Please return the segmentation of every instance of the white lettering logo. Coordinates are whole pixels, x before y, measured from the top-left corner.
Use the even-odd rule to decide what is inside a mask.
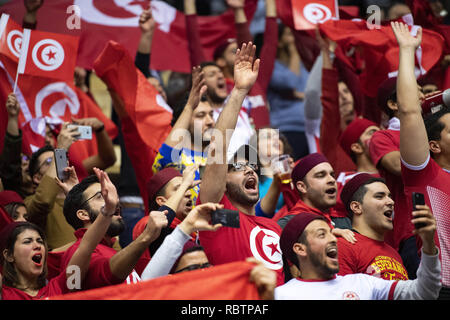
[[[279,244],[279,235],[271,230],[261,228],[257,226],[253,228],[250,234],[250,248],[253,255],[256,259],[264,263],[265,266],[273,270],[277,270],[283,267],[281,252]]]
[[[326,6],[321,4],[313,3],[306,5],[303,10],[303,15],[307,20],[313,24],[322,23],[328,20],[332,17],[332,13],[330,9]]]

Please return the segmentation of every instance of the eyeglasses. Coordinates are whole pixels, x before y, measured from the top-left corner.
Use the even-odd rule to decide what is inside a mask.
[[[258,165],[254,163],[243,163],[239,162],[237,163],[233,163],[228,165],[228,170],[232,169],[235,171],[244,171],[246,167],[248,167],[254,171],[257,171],[258,169]]]
[[[199,269],[202,269],[211,267],[211,265],[208,261],[208,263],[200,264],[194,264],[181,269],[173,273],[178,273],[186,271],[191,271]]]
[[[83,208],[85,204],[95,197],[99,195],[101,195],[101,191],[99,191],[97,192],[86,200],[80,205],[80,208]]]
[[[37,172],[40,172],[40,170],[43,166],[47,164],[48,165],[50,165],[53,160],[53,156],[46,158],[43,162],[38,168]]]

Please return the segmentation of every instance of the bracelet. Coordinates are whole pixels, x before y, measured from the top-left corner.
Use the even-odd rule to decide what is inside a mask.
[[[94,131],[97,133],[99,133],[103,131],[105,127],[103,123],[102,126]]]

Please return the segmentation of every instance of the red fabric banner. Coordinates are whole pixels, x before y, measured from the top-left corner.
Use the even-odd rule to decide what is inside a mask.
[[[52,300],[258,300],[259,296],[255,285],[249,281],[250,270],[256,265],[246,262],[236,262],[228,264],[166,276],[134,284],[123,284],[58,296],[49,298]]]

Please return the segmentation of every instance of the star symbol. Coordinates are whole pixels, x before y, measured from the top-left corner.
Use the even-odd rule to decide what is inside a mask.
[[[56,52],[54,52],[50,50],[48,50],[50,51],[46,54],[48,58],[49,61],[51,59],[55,60],[56,58],[55,59]]]
[[[272,250],[271,255],[274,256],[272,255],[276,252],[280,253],[280,252],[277,247],[277,244],[276,243],[272,243],[266,246],[268,247]]]

